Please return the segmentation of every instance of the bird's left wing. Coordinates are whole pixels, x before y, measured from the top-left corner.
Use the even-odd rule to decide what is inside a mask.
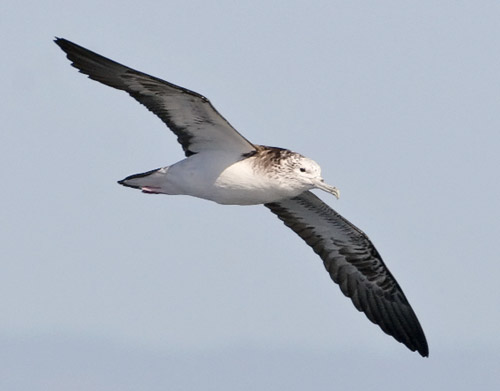
[[[94,80],[115,88],[125,91],[159,117],[177,136],[178,140],[187,156],[204,151],[210,150],[234,152],[243,155],[253,153],[257,148],[234,129],[226,119],[216,111],[208,99],[197,93],[127,67],[64,39],[56,38],[55,43],[64,51],[74,67]]]
[[[428,348],[425,336],[417,318],[398,283],[383,262],[381,257],[367,236],[360,230],[341,216],[308,190],[295,198],[272,203],[264,204],[290,228],[306,241],[322,259],[326,268],[334,282],[338,283],[344,295],[350,298],[357,309],[365,313],[372,322],[379,325],[384,332],[390,335],[413,351],[417,350],[423,356],[428,356]]]

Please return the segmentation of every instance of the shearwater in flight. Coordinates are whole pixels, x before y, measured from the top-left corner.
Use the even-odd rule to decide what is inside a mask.
[[[321,258],[330,276],[359,311],[364,312],[368,319],[413,351],[417,351],[424,357],[428,356],[428,347],[424,333],[416,316],[399,285],[386,266],[377,250],[366,235],[313,194],[310,189],[319,189],[339,197],[339,190],[325,183],[321,176],[320,166],[314,161],[290,150],[253,144],[234,129],[225,118],[220,115],[207,98],[197,93],[127,67],[64,39],[56,38],[55,42],[67,55],[73,66],[90,78],[112,87],[125,91],[159,117],[175,133],[187,157],[172,165],[127,177],[118,183],[152,194],[188,195],[214,201],[221,204],[244,205],[263,204],[306,242]]]

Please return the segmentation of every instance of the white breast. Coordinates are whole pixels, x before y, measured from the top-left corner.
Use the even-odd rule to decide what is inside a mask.
[[[260,204],[277,201],[286,198],[291,198],[308,189],[297,188],[285,181],[280,181],[275,176],[271,176],[260,170],[255,170],[252,158],[240,160],[240,156],[218,152],[204,152],[192,156],[168,168],[167,181],[165,188],[169,194],[184,194],[210,200],[222,204],[249,205]]]

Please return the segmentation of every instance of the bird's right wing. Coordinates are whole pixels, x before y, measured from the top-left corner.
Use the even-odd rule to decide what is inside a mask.
[[[197,93],[127,67],[64,39],[58,38],[54,41],[66,54],[72,65],[91,78],[109,86],[125,91],[159,117],[177,136],[178,140],[187,156],[204,151],[210,150],[234,152],[243,155],[252,153],[256,150],[255,146],[246,139],[233,128],[225,118],[220,115],[207,98]]]

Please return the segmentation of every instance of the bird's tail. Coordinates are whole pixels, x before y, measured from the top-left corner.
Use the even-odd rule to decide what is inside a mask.
[[[166,175],[169,167],[164,167],[159,169],[155,169],[144,173],[136,174],[130,176],[118,182],[120,184],[124,186],[138,189],[142,190],[142,192],[150,194],[156,194],[167,193],[163,191],[166,181]]]

